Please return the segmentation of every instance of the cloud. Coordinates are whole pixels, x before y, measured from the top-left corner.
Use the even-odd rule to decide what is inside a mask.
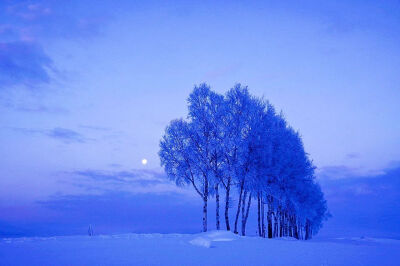
[[[88,141],[89,140],[94,140],[88,138],[84,136],[78,132],[70,129],[59,127],[58,127],[48,130],[39,129],[21,128],[12,128],[12,130],[26,134],[32,135],[36,135],[37,134],[47,136],[51,138],[56,139],[68,144],[71,143],[84,143]]]
[[[2,17],[0,24],[7,25],[22,39],[37,40],[44,40],[54,38],[66,39],[77,38],[85,38],[98,35],[100,31],[107,23],[111,17],[111,10],[108,5],[97,5],[93,8],[93,4],[89,1],[70,1],[68,5],[62,5],[53,1],[19,1],[18,3],[4,4],[1,7],[0,13]]]
[[[0,7],[0,90],[7,90],[20,88],[38,89],[50,83],[54,78],[59,77],[61,73],[54,64],[52,59],[46,50],[46,45],[50,39],[84,39],[99,35],[100,31],[109,20],[108,10],[105,6],[102,8],[91,8],[91,3],[87,2],[72,2],[67,5],[62,5],[53,1],[2,1]]]
[[[134,169],[126,171],[91,170],[80,170],[63,173],[67,179],[63,181],[72,184],[83,190],[74,194],[56,194],[44,200],[36,201],[35,209],[41,209],[42,218],[35,219],[35,224],[29,219],[21,219],[17,222],[0,224],[6,229],[5,235],[52,235],[85,234],[89,223],[93,226],[96,234],[107,234],[124,232],[147,233],[191,233],[199,231],[201,224],[201,202],[200,198],[180,188],[168,180],[163,171],[147,169]],[[4,212],[0,217],[9,215]],[[214,217],[210,217],[210,224]],[[214,203],[210,202],[212,208]]]
[[[60,107],[53,107],[39,104],[37,105],[30,105],[26,104],[28,105],[12,105],[12,108],[17,111],[21,112],[38,113],[57,114],[65,114],[69,112],[65,109]],[[7,106],[10,107],[10,105]]]
[[[355,236],[366,235],[378,237],[400,237],[400,229],[397,229],[397,224],[400,219],[400,166],[396,163],[374,175],[371,174],[367,176],[363,175],[359,176],[356,172],[352,173],[346,170],[346,178],[334,179],[320,179],[319,181],[328,203],[328,207],[333,217],[326,224],[321,232],[321,235],[338,236]]]
[[[117,163],[112,163],[107,166],[114,168],[118,168],[122,167],[122,165]]]
[[[333,168],[336,170],[329,172],[338,172],[342,169],[346,169],[343,173],[344,178],[320,178],[319,181],[326,189],[325,193],[329,195],[334,199],[342,200],[344,198],[356,196],[365,195],[397,194],[398,190],[400,194],[400,166],[394,164],[385,169],[378,171],[371,171],[366,174],[342,167],[338,168]]]
[[[40,85],[49,83],[51,78],[51,71],[54,71],[52,60],[50,58],[43,50],[40,46],[34,43],[25,41],[16,41],[14,42],[0,42],[0,72],[2,73],[0,76],[0,89],[4,89],[11,86],[19,85],[23,85],[30,88],[35,88]]]
[[[28,22],[33,22],[41,18],[52,15],[52,9],[40,3],[25,2],[23,1],[24,2],[14,3],[12,4],[7,6],[5,10],[7,14],[21,19]]]
[[[358,153],[354,153],[356,152],[352,153],[348,153],[346,156],[346,158],[351,159],[357,159],[361,157],[362,156]]]
[[[106,194],[96,195],[77,195],[55,196],[45,201],[37,202],[42,206],[60,214],[60,218],[57,219],[61,227],[64,222],[64,228],[60,228],[65,232],[79,234],[85,234],[88,225],[92,223],[96,234],[105,233],[127,232],[146,233],[150,233],[158,232],[163,233],[196,232],[201,222],[201,202],[197,201],[178,194],[165,193],[161,194],[133,194],[125,192],[111,192]],[[80,232],[70,232],[75,228],[79,228]]]
[[[143,182],[143,184],[147,184],[147,183],[151,184],[164,183],[167,177],[163,173],[150,170],[140,170],[122,171],[114,172],[110,171],[88,170],[83,171],[76,171],[72,174],[78,175],[89,178],[93,180],[100,181],[113,181],[125,183],[128,183],[136,181]]]
[[[163,193],[175,193],[192,195],[192,193],[186,189],[178,188],[174,183],[169,180],[163,171],[144,169],[135,169],[127,171],[92,170],[79,170],[65,173],[65,178],[63,182],[72,183],[72,185],[83,189],[85,193],[100,193],[120,191],[124,191],[132,193],[152,194]]]
[[[43,5],[39,3],[33,4],[23,3],[19,3],[21,4],[10,5],[7,10],[8,12],[13,14],[25,20],[27,20],[31,21],[43,16],[47,16],[51,15],[52,11],[51,8],[43,6]]]
[[[201,200],[187,197],[181,194],[169,193],[147,194],[134,194],[127,192],[116,191],[99,194],[69,195],[55,195],[37,202],[31,206],[24,208],[0,207],[0,235],[4,237],[27,236],[82,235],[86,235],[89,223],[93,226],[95,234],[112,234],[125,232],[146,233],[189,233],[198,232],[201,224]],[[32,218],[32,212],[40,213]],[[15,213],[9,213],[12,208]]]
[[[329,179],[338,179],[355,178],[372,176],[376,176],[385,174],[384,170],[378,169],[380,170],[368,170],[361,168],[356,168],[350,167],[343,165],[332,165],[334,166],[330,166],[322,167],[317,169],[317,176],[320,180]]]
[[[69,129],[57,127],[49,131],[46,131],[45,134],[50,137],[52,138],[61,140],[67,143],[73,142],[77,142],[82,143],[87,141],[87,138],[86,138],[79,133],[75,131]]]
[[[110,131],[111,129],[107,127],[98,126],[88,125],[81,125],[78,127],[85,129],[87,129],[95,131]]]
[[[88,225],[92,224],[96,234],[105,234],[125,232],[136,232],[140,233],[153,232],[175,233],[180,232],[197,232],[201,225],[201,200],[192,190],[188,191],[176,187],[165,175],[163,171],[150,169],[108,170],[84,169],[57,173],[57,177],[61,185],[72,186],[67,191],[59,192],[33,203],[25,203],[21,206],[16,206],[14,202],[3,202],[0,206],[0,233],[4,236],[23,236],[85,234]]]

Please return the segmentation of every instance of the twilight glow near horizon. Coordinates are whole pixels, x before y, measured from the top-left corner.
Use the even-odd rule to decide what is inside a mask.
[[[141,197],[141,210],[147,214],[160,202],[168,202],[168,197],[181,197],[190,203],[192,190],[178,188],[165,179],[158,156],[160,138],[170,120],[187,116],[187,98],[194,85],[205,82],[219,93],[224,93],[237,82],[248,86],[251,93],[269,100],[278,110],[282,110],[290,125],[301,132],[306,150],[318,168],[318,174],[331,206],[355,195],[375,195],[386,192],[373,190],[384,186],[357,181],[348,181],[345,191],[331,180],[363,180],[367,177],[379,180],[400,167],[400,5],[398,1],[306,1],[300,4],[296,1],[259,1],[248,3],[237,1],[225,5],[207,1],[147,1],[141,4],[130,1],[71,1],[62,5],[57,1],[7,1],[0,2],[0,223],[8,233],[23,234],[32,223],[57,223],[69,210],[57,208],[67,202],[83,202],[88,205],[92,197],[107,199],[110,203],[106,208],[123,201],[117,194],[127,198]],[[147,231],[154,227],[131,229],[122,217],[107,223],[108,228],[115,226],[115,232],[130,230]],[[83,212],[82,225],[92,221],[85,210],[75,207],[72,217]],[[396,195],[400,184],[385,183]],[[103,209],[94,216],[109,215]],[[54,233],[66,233],[55,227]],[[44,233],[41,227],[36,234]],[[188,225],[184,230],[194,230]],[[155,225],[154,230],[163,230]]]

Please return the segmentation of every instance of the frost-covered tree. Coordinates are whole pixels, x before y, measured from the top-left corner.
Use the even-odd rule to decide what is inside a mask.
[[[203,181],[207,189],[205,201],[209,194],[214,195],[216,200],[216,228],[220,230],[220,223],[219,210],[220,206],[219,197],[219,188],[221,181],[224,159],[223,147],[224,129],[222,121],[225,112],[224,97],[214,92],[205,84],[201,84],[200,86],[196,86],[188,99],[188,106],[189,112],[188,116],[192,130],[190,137],[192,145],[192,151],[197,161],[197,167],[200,171],[203,177]]]
[[[272,116],[266,115],[263,125],[265,134],[260,137],[253,168],[257,174],[255,183],[259,185],[255,187],[260,196],[258,207],[259,212],[258,219],[258,224],[260,236],[271,238],[275,236],[291,236],[300,239],[299,232],[305,225],[307,219],[300,220],[298,216],[311,206],[306,204],[310,198],[317,199],[314,206],[310,208],[313,210],[320,209],[318,216],[321,220],[313,220],[313,226],[319,227],[326,214],[326,204],[323,198],[323,194],[311,190],[316,184],[314,178],[314,167],[305,152],[300,135],[287,125],[286,121],[282,115],[274,115],[274,108],[268,107],[267,112],[271,111]],[[265,229],[264,218],[264,205],[267,205],[267,229]]]
[[[163,137],[160,143],[160,149],[159,153],[161,164],[164,168],[168,177],[172,180],[179,186],[191,184],[197,193],[203,200],[203,231],[207,231],[207,211],[208,189],[208,180],[206,179],[198,162],[199,161],[198,154],[192,151],[195,149],[193,141],[195,135],[194,131],[189,123],[181,119],[179,120],[173,120],[167,128]]]
[[[226,108],[225,129],[227,133],[224,139],[224,143],[227,183],[228,183],[226,192],[227,196],[227,200],[229,200],[229,190],[233,179],[234,185],[237,187],[239,196],[234,225],[234,233],[238,233],[238,223],[240,212],[242,212],[242,234],[247,220],[251,199],[251,193],[249,193],[247,180],[251,170],[250,166],[253,159],[253,135],[263,114],[264,104],[259,100],[251,96],[247,88],[237,84],[227,92],[225,99]],[[246,209],[246,201],[249,203]],[[226,205],[226,212],[229,210]]]
[[[170,179],[174,180],[178,185],[191,184],[203,200],[203,230],[207,232],[207,208],[210,195],[215,195],[216,201],[216,228],[220,229],[219,208],[219,189],[223,164],[222,139],[222,118],[224,105],[222,96],[214,92],[205,84],[201,84],[200,86],[196,86],[188,99],[188,121],[178,120],[173,121],[167,128],[164,136],[160,144],[160,154],[161,163]]]
[[[226,229],[231,230],[229,211],[232,196],[237,196],[237,206],[234,218],[234,233],[238,233],[239,217],[241,213],[241,235],[245,234],[252,199],[257,200],[257,212],[258,232],[260,236],[269,238],[287,236],[303,239],[309,239],[317,232],[328,215],[326,203],[322,192],[315,180],[315,167],[305,151],[300,134],[291,128],[282,114],[278,114],[270,103],[251,95],[246,87],[237,84],[223,96],[214,92],[205,83],[195,87],[188,99],[188,120],[173,120],[167,128],[160,144],[160,154],[161,163],[170,179],[180,186],[191,184],[203,200],[203,230],[207,231],[207,208],[209,197],[216,197],[216,228],[220,230],[220,187],[225,191],[225,209],[224,214]]]

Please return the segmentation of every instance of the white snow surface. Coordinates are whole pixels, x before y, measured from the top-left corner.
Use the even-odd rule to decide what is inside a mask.
[[[70,236],[42,238],[38,237],[28,238],[6,238],[0,239],[0,265],[352,265],[400,265],[400,240],[388,239],[360,238],[337,238],[333,239],[301,241],[292,239],[264,239],[257,237],[242,237],[226,231],[211,231],[206,233],[194,234],[135,234],[87,236]]]
[[[198,246],[209,248],[211,247],[212,242],[223,242],[236,240],[239,236],[228,231],[210,231],[212,232],[203,233],[189,241],[189,243],[193,245]]]

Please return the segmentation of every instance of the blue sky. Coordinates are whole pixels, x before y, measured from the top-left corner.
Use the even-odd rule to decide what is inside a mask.
[[[193,207],[199,204],[191,190],[178,189],[164,178],[157,155],[159,141],[168,122],[173,119],[186,116],[186,98],[195,84],[206,82],[222,94],[237,82],[248,85],[254,95],[263,96],[284,112],[290,124],[301,132],[307,150],[318,168],[318,176],[325,191],[332,214],[331,229],[345,226],[336,221],[348,221],[340,204],[357,200],[361,207],[377,203],[373,196],[388,193],[382,204],[389,222],[398,217],[389,214],[389,208],[398,197],[398,172],[400,157],[400,36],[400,5],[398,1],[284,1],[235,2],[195,1],[148,1],[140,3],[104,1],[71,1],[62,5],[57,1],[6,1],[0,3],[0,220],[6,233],[45,234],[39,224],[54,225],[54,233],[76,233],[93,220],[100,224],[111,213],[117,218],[103,223],[104,231],[166,231],[165,225],[155,223],[147,229],[140,223],[130,223],[138,212],[143,214],[135,221],[180,215],[182,221],[171,231],[195,231],[199,227]],[[357,215],[368,221],[376,217],[365,208],[365,212]],[[155,215],[154,209],[174,205],[161,216]],[[127,207],[120,212],[136,214],[116,214],[116,205]],[[140,164],[142,158],[149,159],[146,167]],[[109,202],[108,209],[102,209],[103,202]],[[66,205],[76,206],[72,209],[61,208]],[[74,217],[63,224],[66,216]]]

